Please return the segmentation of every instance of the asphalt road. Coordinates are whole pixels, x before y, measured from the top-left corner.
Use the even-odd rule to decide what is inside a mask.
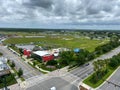
[[[15,62],[16,66],[17,69],[22,68],[23,72],[23,77],[26,79],[33,77],[33,76],[42,75],[42,73],[32,67],[28,64],[26,63],[22,60],[21,59],[21,58],[9,50],[4,46],[0,46],[0,52],[2,52],[4,57],[5,57]]]
[[[113,58],[111,57],[120,53],[120,46],[116,48],[109,52],[105,54],[100,56],[101,57],[99,57],[94,60],[102,60],[110,58]]]
[[[115,73],[108,81],[112,83],[104,82],[106,83],[102,85],[98,90],[120,90],[120,67]],[[115,87],[115,85],[116,85],[116,86]],[[117,85],[118,85],[118,86],[117,87]]]
[[[93,65],[92,66],[93,61],[98,60],[102,59],[100,60],[102,60],[110,58],[113,56],[118,54],[119,52],[120,54],[120,47],[118,47],[113,50],[103,55],[102,55],[99,57],[88,63],[90,64],[87,66],[84,65],[75,69],[69,72],[75,76],[77,76],[79,78],[78,81],[82,81],[84,79],[89,75],[94,72]]]
[[[93,73],[94,69],[93,71],[93,65],[91,63],[87,66],[82,66],[71,71],[69,72],[72,74],[80,78],[81,78],[81,80],[85,78],[92,73]]]
[[[43,79],[39,81],[38,81],[34,79],[33,79],[35,84],[28,88],[27,90],[50,90],[50,87],[54,86],[58,89],[56,90],[74,90],[74,89],[70,89],[76,86],[78,86],[79,83],[89,75],[92,73],[93,73],[93,67],[92,62],[93,62],[92,60],[89,64],[89,65],[86,66],[84,65],[73,70],[67,73],[66,73],[62,76],[61,77],[59,76],[55,78],[47,79]],[[95,60],[104,59],[110,58],[114,55],[117,55],[120,51],[120,47],[117,48],[106,54],[101,56],[100,57],[95,59]],[[32,82],[32,78],[30,81]],[[76,88],[75,90],[78,90]],[[107,89],[102,89],[105,90]],[[68,82],[70,83],[67,83]],[[62,87],[59,87],[60,86]]]
[[[50,88],[55,87],[56,89],[57,90],[78,90],[78,89],[75,85],[71,84],[63,79],[59,77],[54,77],[50,79],[49,79],[37,84],[38,85],[36,85],[32,87],[27,88],[27,90],[50,90]]]

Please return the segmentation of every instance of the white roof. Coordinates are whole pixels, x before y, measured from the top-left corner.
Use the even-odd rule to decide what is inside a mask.
[[[54,53],[54,57],[55,55],[56,57],[60,54],[58,53]]]
[[[0,61],[0,65],[4,64],[2,63],[4,62]]]
[[[0,71],[9,69],[9,68],[5,62],[5,58],[1,57],[0,58]]]
[[[35,54],[40,56],[44,56],[50,54],[48,51],[35,51],[37,52],[32,52]]]

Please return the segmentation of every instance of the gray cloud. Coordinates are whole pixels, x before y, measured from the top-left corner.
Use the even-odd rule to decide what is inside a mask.
[[[119,14],[120,6],[120,0],[0,0],[0,19],[1,21],[10,22],[17,22],[26,21],[42,23],[75,23],[99,22],[106,22],[119,21],[120,19],[120,12]]]
[[[52,7],[53,1],[54,0],[30,0],[27,2],[22,3],[26,6],[33,8],[42,7],[40,8],[48,9]]]

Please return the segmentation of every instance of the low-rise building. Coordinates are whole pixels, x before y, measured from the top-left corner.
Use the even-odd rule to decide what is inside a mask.
[[[42,61],[46,62],[47,61],[54,60],[54,55],[50,53],[47,51],[36,51],[32,53],[38,56],[42,59]]]
[[[1,57],[0,60],[0,77],[4,75],[6,75],[10,73],[10,70],[7,64],[7,62],[5,58]]]

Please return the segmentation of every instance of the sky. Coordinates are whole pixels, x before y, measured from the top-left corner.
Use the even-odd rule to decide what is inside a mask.
[[[94,28],[105,29],[103,28],[112,29],[120,29],[120,0],[0,0],[0,27],[12,27],[17,28],[15,27],[26,28],[75,28],[79,29],[84,28]]]

